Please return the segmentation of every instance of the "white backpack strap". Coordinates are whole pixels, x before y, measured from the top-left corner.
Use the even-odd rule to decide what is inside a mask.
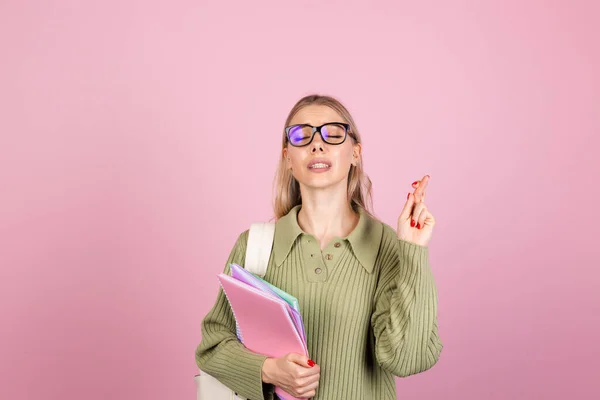
[[[266,273],[268,264],[270,257],[275,229],[275,223],[264,223],[252,223],[249,232],[245,260],[245,268],[251,272],[263,278]]]

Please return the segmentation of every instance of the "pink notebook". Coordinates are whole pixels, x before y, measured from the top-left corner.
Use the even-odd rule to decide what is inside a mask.
[[[230,304],[239,327],[242,341],[245,347],[254,352],[272,357],[281,357],[291,352],[308,355],[306,344],[302,337],[301,328],[297,327],[292,316],[292,312],[289,304],[280,298],[263,292],[226,274],[219,274],[218,279]],[[278,387],[275,387],[275,392],[282,400],[299,400]]]

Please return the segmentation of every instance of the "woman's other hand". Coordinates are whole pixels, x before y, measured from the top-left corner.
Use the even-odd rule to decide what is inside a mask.
[[[306,356],[295,353],[289,353],[281,358],[267,358],[263,364],[262,373],[262,381],[280,387],[288,393],[295,397],[302,398],[312,398],[316,393],[316,389],[319,385],[320,373],[320,367]]]

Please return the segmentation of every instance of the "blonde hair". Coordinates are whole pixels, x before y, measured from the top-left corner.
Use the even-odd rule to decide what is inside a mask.
[[[275,177],[274,184],[275,197],[273,206],[276,220],[285,215],[295,206],[302,203],[299,183],[293,176],[292,171],[287,166],[282,151]],[[364,171],[363,165],[362,154],[360,154],[356,166],[351,166],[348,177],[347,189],[351,207],[356,213],[361,208],[372,216],[372,182]],[[291,109],[285,122],[284,128],[288,126],[298,111],[309,105],[324,105],[336,111],[350,127],[347,135],[356,143],[362,143],[361,136],[351,115],[344,105],[335,98],[325,95],[311,94],[300,99]],[[282,150],[286,147],[287,143],[285,128],[282,135]]]

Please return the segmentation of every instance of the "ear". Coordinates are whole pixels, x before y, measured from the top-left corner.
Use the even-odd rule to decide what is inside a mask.
[[[282,153],[285,161],[286,163],[287,168],[291,168],[292,164],[290,159],[289,156],[287,148],[284,148]]]
[[[352,164],[356,166],[360,159],[360,156],[362,152],[362,147],[360,143],[357,143],[353,145],[353,151]]]

